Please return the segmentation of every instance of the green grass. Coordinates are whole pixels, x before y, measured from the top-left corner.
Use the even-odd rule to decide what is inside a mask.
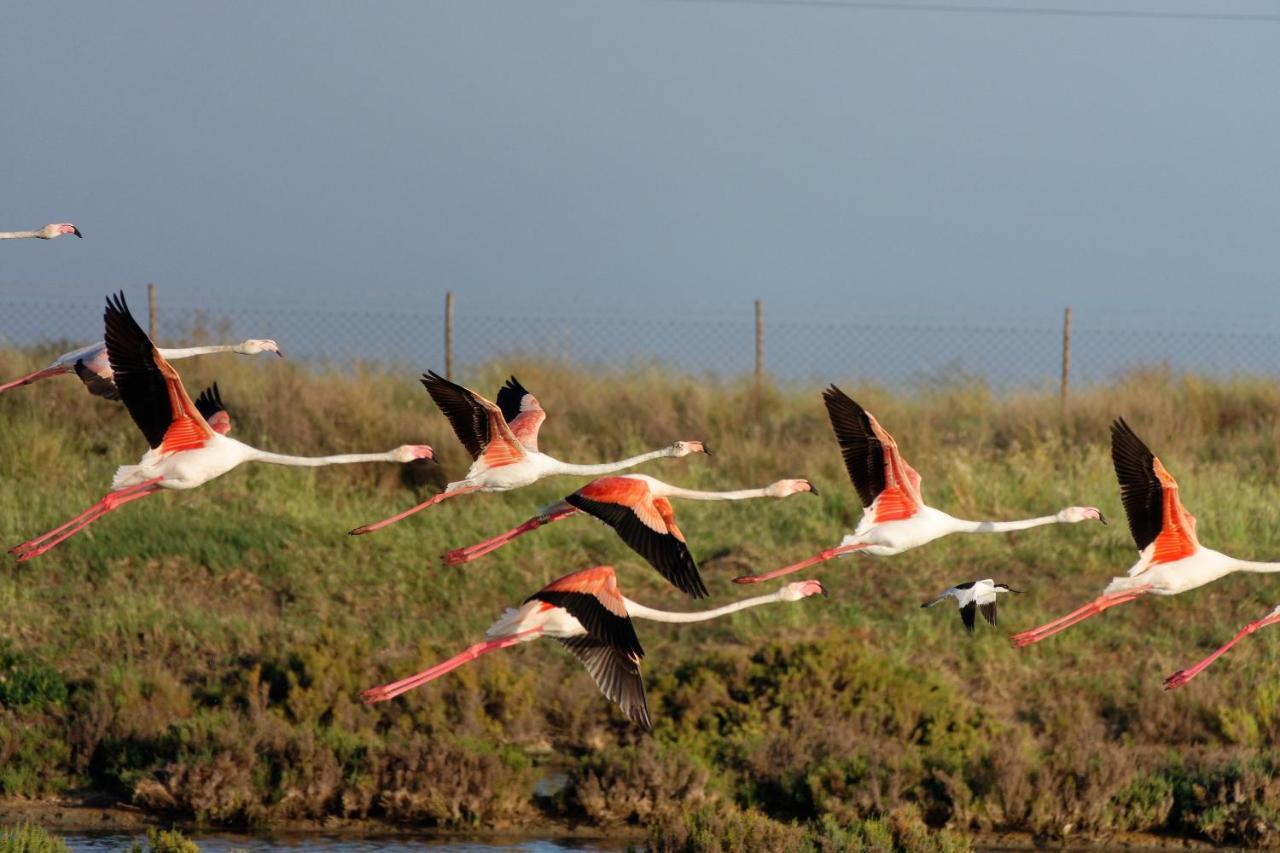
[[[0,853],[68,853],[69,849],[65,842],[38,826],[23,822],[11,827],[0,827]]]
[[[1089,600],[1135,559],[1108,459],[1108,421],[1122,413],[1176,475],[1206,545],[1249,559],[1280,556],[1279,391],[1268,382],[1139,374],[1075,395],[1065,418],[1049,393],[998,395],[981,385],[941,383],[909,395],[846,383],[898,439],[932,504],[961,517],[1018,518],[1077,504],[1100,506],[1113,524],[1057,526],[1003,536],[955,536],[891,559],[846,558],[817,570],[833,597],[761,608],[698,626],[639,625],[654,733],[633,729],[556,643],[536,643],[490,656],[395,701],[365,708],[359,690],[403,676],[472,644],[500,613],[552,579],[599,562],[616,564],[625,594],[656,607],[692,608],[602,526],[582,517],[556,523],[465,567],[443,568],[438,555],[510,527],[582,483],[560,478],[507,494],[462,497],[366,538],[345,531],[405,508],[466,471],[468,459],[410,370],[338,372],[229,356],[182,363],[192,393],[217,376],[240,439],[278,452],[308,454],[380,450],[423,440],[439,449],[443,467],[378,465],[304,471],[249,465],[193,492],[152,497],[113,514],[50,554],[0,574],[0,793],[33,797],[76,788],[106,789],[147,809],[236,826],[335,816],[450,827],[520,827],[551,818],[606,827],[643,825],[657,849],[714,849],[717,837],[826,849],[899,846],[952,849],[964,841],[936,830],[1023,829],[1048,839],[1123,831],[1168,832],[1239,844],[1278,841],[1280,694],[1274,675],[1280,632],[1259,632],[1186,688],[1166,695],[1160,678],[1196,660],[1280,601],[1280,578],[1238,575],[1186,595],[1120,607],[1022,652],[1005,638]],[[656,462],[642,470],[690,488],[730,489],[807,475],[823,495],[736,504],[678,503],[679,518],[717,606],[747,593],[728,579],[802,558],[838,542],[860,515],[814,386],[754,389],[647,369],[605,376],[518,362],[512,369],[549,409],[542,447],[568,461],[602,461],[688,439],[706,439],[717,455]],[[13,545],[66,519],[103,495],[116,465],[135,462],[144,447],[122,407],[91,398],[69,377],[0,395],[0,540]],[[1002,601],[1002,628],[965,636],[954,613],[918,604],[957,581],[991,576],[1029,593]],[[0,351],[0,377],[38,367],[50,353]],[[506,376],[495,366],[462,377],[490,391]],[[538,779],[566,773],[565,790],[535,797]]]

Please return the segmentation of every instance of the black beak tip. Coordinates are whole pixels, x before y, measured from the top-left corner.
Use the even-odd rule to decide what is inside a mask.
[[[1109,524],[1106,518],[1100,511],[1099,516],[1099,520],[1104,526]]]
[[[820,494],[819,490],[811,483],[809,483],[809,490],[813,495],[817,496],[821,495]]]
[[[281,350],[277,349],[276,352],[277,356],[281,358],[284,358],[284,354]]]
[[[710,456],[714,455],[712,450],[703,442],[703,450],[706,455]]]
[[[79,230],[78,227],[74,228],[72,233],[78,238],[82,238],[82,234],[80,230]]]
[[[818,584],[820,591],[821,595],[825,598],[829,598],[830,596],[829,592],[825,586],[820,581]]]

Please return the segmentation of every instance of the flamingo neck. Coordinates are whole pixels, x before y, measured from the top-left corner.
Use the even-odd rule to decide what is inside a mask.
[[[973,521],[947,517],[951,520],[955,532],[972,533],[1001,533],[1022,530],[1061,522],[1057,516],[1053,515],[1013,521]]]
[[[11,232],[0,232],[0,239],[40,238],[42,235],[40,231],[15,231]]]
[[[344,454],[315,457],[302,457],[273,453],[249,447],[248,460],[295,467],[320,467],[339,464],[349,464],[369,462],[390,462],[399,461],[395,451],[379,453],[353,454]]]
[[[675,451],[674,447],[668,447],[613,462],[590,465],[585,465],[563,462],[549,456],[548,474],[553,475],[570,475],[597,476],[627,469],[651,460],[674,455]]]
[[[1258,573],[1267,573],[1280,572],[1280,562],[1266,562],[1234,560],[1234,570],[1239,571]]]
[[[729,500],[741,500],[765,497],[769,496],[767,489],[763,488],[728,491],[706,491],[690,490],[664,484],[662,488],[654,490],[655,494],[665,497],[671,497],[694,500],[710,501]]]
[[[624,597],[625,608],[631,617],[670,623],[685,623],[706,621],[749,608],[782,601],[782,592],[745,599],[715,609],[690,612],[675,612],[652,609]]]
[[[233,345],[213,345],[182,348],[158,348],[159,353],[167,360],[181,359],[209,354],[228,352],[245,353],[245,347],[243,343]]]

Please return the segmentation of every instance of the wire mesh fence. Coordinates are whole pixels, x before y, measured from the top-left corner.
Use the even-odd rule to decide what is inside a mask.
[[[767,321],[763,326],[763,368],[778,381],[853,379],[912,386],[971,377],[999,389],[1057,388],[1062,369],[1063,331],[1060,318],[1049,318],[1041,325],[790,322]],[[739,320],[705,321],[616,318],[478,316],[459,310],[453,323],[453,362],[464,377],[468,366],[516,357],[533,357],[592,370],[616,370],[652,364],[690,374],[732,378],[751,375],[756,370],[758,328],[747,302]],[[290,356],[337,366],[361,361],[421,370],[445,364],[445,312],[278,309],[204,309],[159,303],[157,339],[168,346],[195,341],[230,342],[252,337],[274,337]],[[1280,375],[1280,333],[1090,327],[1077,317],[1070,334],[1071,385],[1105,382],[1136,369],[1157,367],[1215,377]],[[100,304],[5,300],[0,303],[0,345],[23,347],[66,344],[66,348],[102,338]],[[145,325],[145,308],[133,307]]]

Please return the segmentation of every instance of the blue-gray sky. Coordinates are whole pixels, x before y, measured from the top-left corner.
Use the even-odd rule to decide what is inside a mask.
[[[1083,317],[1218,325],[1275,320],[1280,248],[1280,22],[963,14],[661,0],[448,0],[444,2],[97,3],[62,0],[6,5],[1,26],[0,228],[28,228],[67,218],[83,227],[85,240],[7,243],[0,254],[0,298],[100,298],[107,290],[157,281],[168,299],[188,305],[374,307],[437,311],[446,288],[472,313],[749,316],[749,299],[763,296],[773,317],[828,320],[889,318],[1053,319],[1067,302]],[[1052,6],[1276,13],[1276,2],[1203,3],[1057,0]]]

